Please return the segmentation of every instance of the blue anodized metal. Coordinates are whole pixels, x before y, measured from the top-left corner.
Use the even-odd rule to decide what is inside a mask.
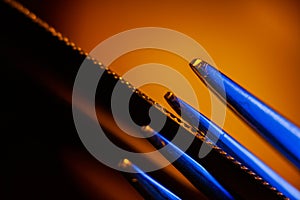
[[[201,131],[205,133],[208,131],[207,135],[215,144],[221,148],[230,155],[253,171],[289,198],[295,200],[300,198],[300,192],[291,185],[270,168],[247,149],[223,130],[221,128],[191,106],[173,94],[167,93],[165,96],[166,100],[175,111],[182,116],[187,117],[183,120],[185,120],[192,125],[198,127]]]
[[[257,132],[270,143],[296,166],[300,169],[300,129],[294,124],[272,109],[249,92],[212,66],[205,62],[199,59],[195,59],[189,64],[194,71],[207,86],[225,102],[229,105],[229,107]]]

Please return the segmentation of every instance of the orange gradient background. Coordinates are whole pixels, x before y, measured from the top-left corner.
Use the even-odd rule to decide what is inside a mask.
[[[225,1],[199,1],[193,0],[179,1],[175,0],[155,1],[123,1],[119,0],[103,1],[92,0],[88,1],[81,0],[69,1],[57,1],[55,6],[50,7],[45,18],[62,33],[88,52],[94,48],[102,41],[118,33],[129,29],[148,26],[169,28],[183,33],[193,38],[205,48],[220,70],[232,79],[236,81],[269,105],[300,126],[300,109],[299,105],[300,99],[299,89],[300,81],[299,77],[300,73],[300,3],[296,1],[239,1],[235,0]],[[230,134],[296,187],[300,190],[300,172],[248,127],[229,110],[226,116],[224,128]],[[197,79],[184,60],[173,54],[157,50],[141,50],[126,54],[114,62],[110,67],[120,74],[124,73],[129,69],[138,65],[150,62],[155,62],[168,65],[179,71],[190,80],[198,97],[201,111],[209,117],[211,113],[209,93],[202,83]],[[162,97],[166,89],[149,85],[142,88],[151,97],[171,110],[165,103]]]

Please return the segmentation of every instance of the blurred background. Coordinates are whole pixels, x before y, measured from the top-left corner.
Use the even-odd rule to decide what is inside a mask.
[[[300,122],[300,96],[298,88],[300,84],[300,56],[300,2],[296,0],[278,1],[248,1],[244,0],[216,1],[196,1],[191,0],[181,1],[174,0],[154,1],[124,1],[118,0],[104,1],[88,0],[65,1],[51,0],[22,0],[23,5],[27,7],[89,53],[101,42],[118,33],[129,29],[141,27],[162,27],[172,29],[183,33],[194,39],[205,48],[220,70],[299,126]],[[224,129],[298,189],[300,189],[300,172],[240,120],[228,109],[225,121]],[[187,62],[177,56],[167,52],[147,49],[131,52],[118,58],[110,67],[120,75],[138,65],[151,62],[166,64],[181,72],[191,82],[199,100],[200,110],[209,117],[211,116],[211,104],[208,91],[201,82],[197,79],[189,68]],[[121,192],[117,195],[112,187],[128,184],[121,178],[112,176],[105,186],[96,176],[106,177],[109,172],[103,165],[100,171],[96,166],[96,162],[87,161],[85,156],[67,149],[62,155],[67,171],[66,173],[74,179],[78,188],[84,188],[84,196],[92,193],[94,197],[107,196],[115,199],[120,197]],[[171,110],[164,102],[163,95],[167,88],[163,88],[156,85],[148,85],[141,88],[148,95]],[[125,187],[124,192],[129,198],[138,197],[134,190]]]

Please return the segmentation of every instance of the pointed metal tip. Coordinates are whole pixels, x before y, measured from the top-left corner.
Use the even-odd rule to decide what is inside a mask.
[[[170,99],[175,95],[173,93],[168,91],[164,96],[165,99]]]
[[[200,64],[204,61],[198,58],[195,59],[194,59],[189,63],[190,67],[198,68],[200,66],[198,65],[202,65]]]
[[[174,105],[172,104],[176,104],[178,100],[176,95],[172,92],[167,92],[164,96],[164,97],[167,101],[168,103]]]
[[[132,163],[126,158],[124,159],[119,163],[119,167],[124,168],[128,168],[126,167],[132,166]]]
[[[154,131],[148,124],[147,126],[143,126],[141,127],[142,131],[153,134],[154,132]]]

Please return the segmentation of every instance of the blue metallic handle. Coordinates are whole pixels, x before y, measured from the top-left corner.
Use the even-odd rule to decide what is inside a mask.
[[[287,197],[293,200],[297,200],[300,199],[300,192],[291,185],[270,168],[264,163],[260,160],[247,149],[223,130],[221,128],[191,106],[176,96],[172,93],[168,92],[165,96],[165,98],[171,107],[189,123],[194,126],[200,128],[198,129],[205,133],[211,133],[206,135],[213,142],[240,162],[242,163],[284,194]]]
[[[142,129],[146,132],[150,133],[150,135],[154,135],[148,139],[153,146],[159,149],[166,146],[167,150],[162,152],[166,159],[173,160],[173,156],[174,157],[180,156],[173,164],[190,182],[204,194],[211,199],[235,199],[231,195],[212,175],[202,166],[189,156],[168,140],[148,126],[147,126]]]
[[[207,63],[199,59],[195,59],[189,64],[194,71],[207,86],[225,102],[226,102],[233,111],[237,114],[248,124],[262,136],[295,165],[300,169],[300,129],[295,125],[279,114],[261,101],[243,88],[232,80]]]
[[[120,162],[119,167],[121,168],[125,168],[130,169],[131,172],[132,170],[132,174],[130,175],[131,179],[135,179],[134,185],[144,198],[156,199],[161,200],[179,200],[180,198],[167,189],[149,176],[138,167],[130,162],[128,159],[125,159]]]

